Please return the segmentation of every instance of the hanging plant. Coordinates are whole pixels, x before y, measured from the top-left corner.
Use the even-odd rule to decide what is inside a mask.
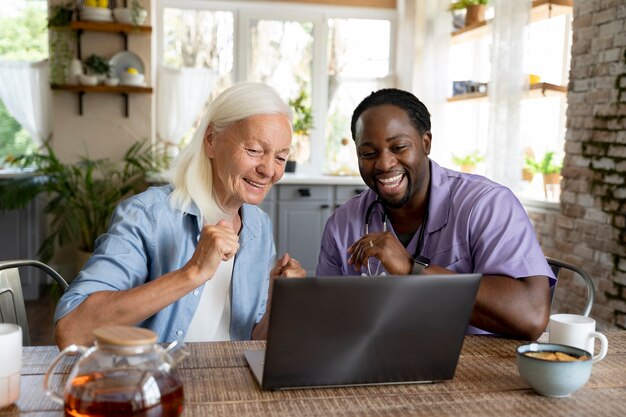
[[[50,10],[50,16],[48,20],[48,28],[61,28],[68,27],[71,23],[74,10],[73,2],[71,1],[64,4],[52,6]]]

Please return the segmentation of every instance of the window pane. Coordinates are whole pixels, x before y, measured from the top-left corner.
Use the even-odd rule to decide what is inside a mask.
[[[326,165],[324,170],[332,174],[358,174],[356,154],[350,131],[351,114],[359,102],[373,91],[385,87],[391,87],[390,72],[390,22],[385,20],[355,19],[328,19],[328,26],[328,110],[326,132]]]
[[[248,79],[252,81],[264,82],[276,88],[283,97],[292,103],[299,100],[301,104],[294,113],[294,130],[303,125],[303,131],[295,132],[290,159],[294,159],[300,164],[305,164],[310,161],[311,149],[310,138],[311,130],[307,128],[306,123],[296,123],[303,118],[307,118],[311,115],[312,69],[314,40],[313,36],[314,24],[310,22],[275,20],[259,20],[255,19],[250,21],[250,46],[248,58]]]
[[[224,11],[189,10],[185,9],[165,8],[163,16],[164,25],[163,44],[163,64],[176,68],[185,67],[205,67],[214,70],[219,74],[214,91],[218,92],[223,90],[232,84],[233,59],[234,55],[234,17],[232,12]]]
[[[7,60],[17,60],[38,61],[48,57],[47,1],[23,1],[6,1],[0,2],[0,59]],[[6,159],[21,154],[33,152],[35,148],[29,133],[19,125],[6,109],[4,105],[0,100],[0,167],[1,169]]]

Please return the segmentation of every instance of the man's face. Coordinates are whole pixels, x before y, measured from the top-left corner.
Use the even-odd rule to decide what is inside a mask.
[[[386,206],[394,208],[401,208],[413,197],[421,191],[425,193],[429,183],[429,169],[428,156],[430,152],[431,136],[429,132],[421,134],[412,125],[406,112],[402,109],[393,105],[381,105],[370,108],[362,113],[356,124],[356,143],[360,174],[365,182],[379,197]]]
[[[261,203],[271,186],[283,176],[292,136],[289,120],[285,115],[273,114],[254,115],[234,124],[223,132],[217,134],[213,132],[205,136],[205,151],[208,157],[212,159],[213,171],[213,179],[216,193],[220,202],[224,208],[236,208],[245,203],[257,205]]]

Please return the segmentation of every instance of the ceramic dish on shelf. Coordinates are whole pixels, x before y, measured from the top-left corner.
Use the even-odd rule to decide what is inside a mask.
[[[123,51],[116,54],[110,59],[109,63],[111,66],[111,75],[117,78],[123,79],[123,74],[127,73],[128,68],[134,68],[138,73],[143,74],[144,72],[144,65],[141,59],[135,54],[131,52],[127,51]]]
[[[98,21],[106,22],[113,21],[112,11],[107,8],[98,8],[83,6],[80,11],[80,16],[81,20],[85,20]]]
[[[82,85],[86,85],[93,86],[98,84],[98,78],[96,75],[92,75],[80,74],[78,76],[79,83]]]

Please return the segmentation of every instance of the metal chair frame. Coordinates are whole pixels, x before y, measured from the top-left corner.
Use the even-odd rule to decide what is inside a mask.
[[[18,267],[24,267],[26,266],[35,267],[45,272],[50,276],[59,284],[63,291],[67,290],[68,284],[59,273],[49,266],[37,260],[6,260],[0,262],[0,296],[7,293],[10,297],[0,297],[0,322],[13,323],[22,327],[23,343],[24,346],[30,346],[30,340],[29,327],[28,323]]]
[[[567,269],[577,274],[585,281],[587,288],[587,300],[582,314],[585,316],[589,316],[593,306],[595,297],[595,287],[592,279],[586,271],[572,264],[563,261],[548,257],[545,257],[548,263],[557,278],[558,278],[561,269]],[[554,291],[559,283],[557,279],[557,285],[553,288],[552,297],[554,296]]]

